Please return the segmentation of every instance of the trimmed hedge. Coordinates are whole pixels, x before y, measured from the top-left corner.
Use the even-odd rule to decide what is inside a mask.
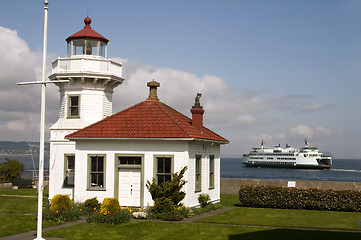
[[[329,211],[361,212],[361,191],[344,190],[340,191],[330,190],[310,189],[288,188],[268,186],[242,186],[239,191],[239,198],[242,206],[246,207],[265,208],[292,209],[318,210]]]

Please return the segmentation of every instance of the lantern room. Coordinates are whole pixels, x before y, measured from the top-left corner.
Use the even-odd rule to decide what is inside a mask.
[[[102,57],[107,58],[107,44],[109,40],[105,38],[90,27],[91,19],[87,16],[84,20],[85,25],[83,29],[72,35],[66,39],[67,43],[67,56],[69,57],[77,55],[87,55],[98,56]]]

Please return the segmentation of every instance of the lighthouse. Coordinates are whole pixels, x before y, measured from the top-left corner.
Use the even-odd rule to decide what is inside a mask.
[[[50,153],[49,176],[49,198],[51,198],[56,194],[68,194],[73,198],[74,192],[75,167],[84,168],[88,166],[77,166],[77,162],[75,156],[75,143],[64,138],[65,136],[100,120],[112,114],[112,97],[114,88],[122,84],[124,80],[122,76],[122,64],[108,58],[107,51],[107,47],[109,40],[104,37],[92,29],[91,24],[91,19],[87,16],[84,20],[85,25],[83,29],[70,36],[66,39],[67,45],[67,56],[64,58],[58,58],[52,62],[52,74],[48,77],[59,87],[60,97],[60,108],[58,121],[50,127]],[[69,82],[59,82],[59,80],[68,80]]]

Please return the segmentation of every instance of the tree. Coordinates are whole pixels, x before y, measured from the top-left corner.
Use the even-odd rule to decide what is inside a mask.
[[[172,180],[164,182],[159,185],[156,182],[155,178],[152,179],[153,182],[147,181],[146,186],[152,197],[154,201],[154,205],[151,209],[156,213],[170,213],[174,211],[175,207],[179,202],[183,200],[186,194],[184,191],[181,191],[182,187],[185,185],[186,181],[182,179],[184,174],[188,167],[186,165],[181,171],[176,173],[172,174]]]
[[[13,160],[6,158],[6,161],[0,164],[0,181],[11,181],[16,178],[23,172],[24,168],[24,164],[16,160]]]

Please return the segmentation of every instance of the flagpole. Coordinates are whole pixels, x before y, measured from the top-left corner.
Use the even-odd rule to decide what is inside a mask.
[[[41,95],[41,109],[40,132],[40,139],[39,162],[39,167],[38,198],[38,204],[37,227],[37,238],[34,240],[43,240],[42,235],[42,217],[43,195],[44,169],[44,146],[45,124],[45,115],[46,81],[46,63],[47,41],[47,32],[48,10],[48,1],[46,0],[44,2],[44,27],[43,50],[43,63],[42,74]]]

